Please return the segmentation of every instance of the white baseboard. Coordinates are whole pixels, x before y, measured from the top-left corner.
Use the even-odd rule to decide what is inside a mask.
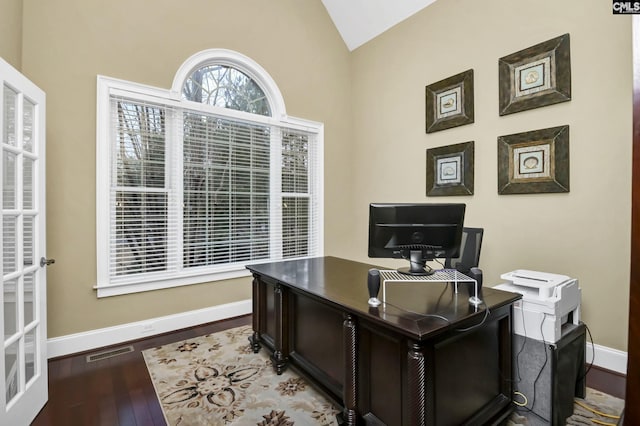
[[[627,359],[628,355],[627,352],[618,350],[595,344],[592,347],[591,343],[587,343],[586,348],[586,360],[589,365],[592,361],[594,366],[595,366],[609,370],[625,375],[627,374]]]
[[[150,336],[190,327],[206,323],[252,313],[252,304],[251,299],[178,314],[84,332],[49,339],[47,343],[48,358],[53,358],[90,350]],[[627,369],[627,352],[618,350],[595,344],[587,343],[586,348],[586,354],[587,364],[592,362],[595,366],[626,375]]]
[[[252,302],[250,298],[242,301],[161,317],[105,328],[48,339],[47,344],[47,355],[49,359],[85,351],[147,337],[224,319],[252,313]]]

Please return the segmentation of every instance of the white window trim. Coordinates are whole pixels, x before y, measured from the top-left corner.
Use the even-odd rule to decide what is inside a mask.
[[[172,96],[176,99],[180,99],[182,90],[184,83],[195,70],[204,66],[210,63],[229,66],[238,69],[244,73],[257,83],[264,92],[271,108],[272,116],[279,119],[286,119],[286,112],[284,100],[275,82],[264,68],[250,58],[232,50],[222,49],[209,49],[197,53],[188,58],[182,65],[175,75],[171,90]]]
[[[234,263],[216,267],[216,272],[204,273],[199,267],[178,277],[167,278],[165,273],[157,273],[157,279],[141,281],[136,277],[120,280],[116,283],[110,282],[109,271],[109,237],[111,230],[111,221],[109,193],[109,173],[111,153],[111,110],[110,101],[111,95],[121,95],[156,103],[178,107],[188,104],[189,108],[211,113],[222,113],[232,118],[246,118],[269,125],[285,126],[317,134],[317,153],[319,168],[314,182],[310,182],[310,191],[316,194],[314,210],[318,216],[317,241],[313,241],[318,248],[318,255],[324,254],[324,208],[323,167],[324,125],[318,122],[287,116],[283,99],[275,82],[263,68],[250,59],[236,52],[222,49],[210,49],[193,55],[180,67],[174,79],[172,88],[168,90],[100,75],[97,76],[96,176],[97,282],[96,287],[98,297],[105,297],[243,277],[249,276],[244,264]],[[204,66],[207,62],[232,66],[245,73],[260,85],[268,99],[272,111],[273,117],[263,116],[181,100],[181,92],[183,83],[196,68]],[[280,209],[279,205],[272,203],[272,207]],[[272,261],[267,259],[261,262]]]

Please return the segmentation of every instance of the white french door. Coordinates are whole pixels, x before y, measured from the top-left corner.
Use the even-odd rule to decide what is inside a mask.
[[[0,119],[2,159],[0,165],[0,184],[2,191],[0,206],[2,213],[1,265],[2,287],[0,294],[0,382],[0,425],[28,425],[35,417],[47,400],[46,309],[45,208],[45,93],[0,57]]]

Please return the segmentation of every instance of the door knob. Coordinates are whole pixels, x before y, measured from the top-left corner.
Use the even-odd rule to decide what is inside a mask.
[[[47,259],[44,257],[42,257],[40,261],[40,267],[49,266],[55,263],[55,259]]]

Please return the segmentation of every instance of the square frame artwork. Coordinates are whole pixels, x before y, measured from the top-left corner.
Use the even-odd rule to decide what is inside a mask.
[[[499,59],[499,112],[500,116],[571,100],[570,34],[560,36],[504,57]]]
[[[427,149],[426,158],[426,196],[473,195],[474,187],[474,141],[462,143],[436,148]]]
[[[569,125],[556,127],[498,137],[498,194],[552,193],[569,192],[570,171],[569,166]]]
[[[427,86],[426,87],[426,133],[430,133],[475,122],[474,121],[473,82],[473,69],[471,69]]]

